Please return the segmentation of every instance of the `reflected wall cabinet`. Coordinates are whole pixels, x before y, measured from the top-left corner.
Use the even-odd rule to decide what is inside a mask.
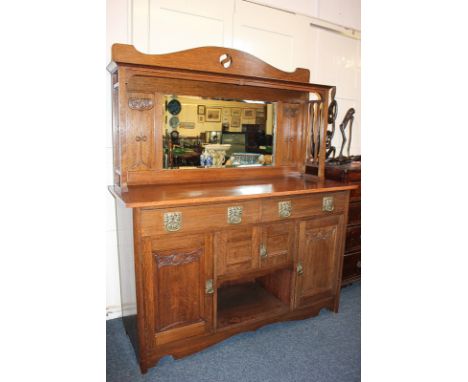
[[[325,179],[325,134],[329,95],[333,87],[309,83],[309,72],[305,69],[283,72],[244,52],[226,48],[204,47],[163,55],[148,55],[138,52],[133,46],[117,44],[112,47],[112,61],[108,67],[112,79],[114,184],[109,188],[116,201],[121,293],[124,326],[136,352],[143,374],[166,354],[179,358],[198,351],[237,333],[282,320],[301,319],[317,315],[322,307],[338,312],[343,255],[350,191],[356,186]],[[315,176],[306,174],[309,167],[314,169]]]

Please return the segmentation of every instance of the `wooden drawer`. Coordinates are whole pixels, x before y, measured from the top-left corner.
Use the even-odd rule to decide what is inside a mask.
[[[348,225],[352,225],[359,224],[361,220],[361,203],[359,202],[352,202],[354,203],[350,203],[349,208],[348,221]]]
[[[361,228],[360,224],[355,226],[347,227],[346,238],[345,253],[350,253],[348,252],[359,250],[361,245]]]
[[[222,204],[194,206],[192,207],[176,207],[168,209],[143,209],[141,215],[141,231],[143,236],[148,236],[181,232],[213,230],[218,230],[222,228],[237,227],[259,222],[261,209],[259,200],[249,202],[237,202]],[[237,206],[242,211],[239,219]],[[227,220],[230,213],[232,224]]]
[[[296,196],[280,198],[274,198],[262,201],[262,221],[265,222],[298,218],[302,218],[315,215],[326,215],[331,213],[323,210],[323,199],[332,197],[333,199],[334,208],[332,212],[340,212],[344,211],[346,203],[346,192],[338,192],[336,193],[330,193],[316,194],[301,196]],[[284,202],[290,202],[290,217],[280,217],[280,203]]]

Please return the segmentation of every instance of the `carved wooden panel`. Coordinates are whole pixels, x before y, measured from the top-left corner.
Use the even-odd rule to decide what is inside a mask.
[[[144,110],[150,110],[152,109],[154,105],[154,101],[152,97],[130,97],[128,100],[128,105],[130,109],[143,111]]]
[[[155,166],[155,144],[154,139],[155,135],[154,128],[155,117],[154,112],[154,95],[141,93],[128,93],[127,117],[126,152],[128,164],[128,171],[152,170]]]
[[[341,249],[340,244],[340,238],[342,233],[339,229],[340,216],[332,216],[330,217],[320,218],[303,221],[300,223],[299,236],[299,249],[298,264],[302,269],[303,274],[297,274],[296,306],[307,305],[314,302],[318,299],[332,296],[339,280],[338,274]]]
[[[146,297],[146,303],[151,305],[152,317],[148,317],[155,340],[154,346],[174,341],[178,339],[200,334],[210,330],[212,319],[212,296],[205,294],[205,284],[207,280],[212,278],[211,240],[210,235],[206,234],[182,236],[181,235],[160,236],[151,241],[151,252],[146,255],[151,257],[151,271],[146,275],[147,281],[152,287],[152,296]]]
[[[169,255],[165,254],[163,255],[160,253],[156,253],[156,259],[158,267],[159,268],[166,266],[172,266],[188,264],[192,262],[198,261],[202,253],[202,249],[194,249],[196,250],[178,251],[170,251]]]
[[[200,257],[188,257],[178,253],[166,256],[162,255],[156,255],[157,263],[157,284],[153,286],[156,288],[159,297],[156,302],[158,311],[157,326],[157,331],[162,331],[174,327],[193,323],[201,320],[203,311],[199,301],[201,287],[199,276],[201,269]],[[179,260],[173,261],[178,258]]]

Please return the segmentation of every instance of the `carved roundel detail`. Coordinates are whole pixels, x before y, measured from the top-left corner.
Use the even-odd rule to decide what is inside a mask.
[[[139,110],[141,111],[146,110],[150,110],[153,108],[154,104],[153,99],[149,98],[130,97],[128,101],[129,108],[133,110]]]
[[[229,54],[225,53],[226,54],[222,54],[219,58],[219,61],[222,66],[227,69],[228,68],[231,66],[232,62],[232,58]]]

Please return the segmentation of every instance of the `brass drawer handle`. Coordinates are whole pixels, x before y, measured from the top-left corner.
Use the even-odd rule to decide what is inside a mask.
[[[303,269],[303,267],[301,263],[298,263],[296,268],[297,274],[297,275],[302,276],[304,272]]]
[[[164,226],[166,230],[166,231],[171,232],[179,231],[181,229],[182,225],[182,213],[180,212],[167,212],[169,213],[164,213]]]
[[[323,197],[322,206],[322,211],[330,212],[334,211],[334,197],[332,196],[326,196],[328,197]]]
[[[280,218],[286,218],[291,216],[292,208],[292,206],[291,201],[281,201],[279,202],[278,203],[278,213]]]
[[[262,259],[266,259],[268,257],[266,245],[265,244],[261,244],[260,247],[260,256]]]
[[[234,206],[232,207],[228,207],[227,212],[227,220],[228,224],[240,224],[242,220],[243,207],[241,206]]]
[[[213,281],[213,279],[210,279],[206,281],[205,286],[205,293],[208,294],[214,294]]]

